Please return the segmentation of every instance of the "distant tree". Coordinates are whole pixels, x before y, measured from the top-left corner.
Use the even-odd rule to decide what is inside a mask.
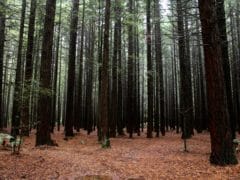
[[[237,164],[238,162],[233,150],[232,136],[228,108],[226,92],[226,87],[224,81],[223,58],[221,48],[221,35],[219,31],[216,9],[217,4],[216,4],[215,0],[199,0],[199,4],[200,16],[202,28],[202,34],[204,47],[207,88],[208,107],[209,113],[209,128],[211,139],[211,151],[210,162],[217,165]]]
[[[47,0],[46,3],[46,10],[44,26],[43,35],[42,46],[41,57],[40,80],[40,93],[38,103],[38,118],[37,127],[36,142],[36,146],[48,144],[46,145],[53,145],[53,141],[51,139],[51,133],[50,135],[51,129],[51,98],[52,94],[51,89],[51,72],[52,52],[53,42],[54,22],[55,18],[56,0]]]

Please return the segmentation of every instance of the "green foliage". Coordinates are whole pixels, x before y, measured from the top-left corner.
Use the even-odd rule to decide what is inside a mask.
[[[110,143],[110,139],[108,137],[104,137],[102,143],[102,148],[106,149],[111,147]]]

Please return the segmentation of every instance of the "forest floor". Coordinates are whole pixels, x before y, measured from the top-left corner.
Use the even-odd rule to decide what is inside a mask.
[[[30,137],[24,139],[24,143],[22,147],[20,155],[12,155],[10,151],[0,150],[0,180],[5,179],[84,179],[83,176],[90,175],[106,175],[112,177],[109,179],[150,179],[154,180],[161,179],[234,179],[240,179],[240,164],[235,166],[221,167],[214,166],[209,164],[210,146],[210,140],[208,132],[201,134],[196,134],[192,139],[187,141],[189,153],[183,152],[183,142],[180,137],[180,135],[173,132],[168,132],[165,137],[147,139],[145,132],[139,137],[130,138],[126,137],[119,137],[111,139],[111,149],[102,149],[98,143],[96,133],[89,135],[82,131],[72,138],[67,141],[63,139],[63,132],[57,132],[51,137],[58,143],[58,147],[48,147],[46,146],[35,148],[35,136],[33,132]],[[237,156],[240,162],[240,152]]]

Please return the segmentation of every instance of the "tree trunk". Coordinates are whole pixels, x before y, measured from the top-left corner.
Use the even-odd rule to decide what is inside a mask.
[[[147,77],[148,87],[147,85],[148,93],[148,115],[147,136],[148,138],[152,138],[153,124],[153,69],[152,60],[151,43],[151,0],[147,0],[147,9],[146,7],[147,15],[147,70],[148,74]]]
[[[118,70],[119,54],[119,49],[122,47],[119,47],[119,43],[121,35],[121,29],[119,32],[119,29],[121,25],[121,1],[119,0],[115,0],[115,5],[114,9],[115,15],[114,36],[114,40],[113,45],[114,45],[113,49],[112,68],[112,97],[111,106],[112,110],[111,114],[112,114],[110,122],[110,137],[116,137],[116,131],[118,115],[118,74],[119,70]],[[119,99],[120,101],[122,100],[120,99]]]
[[[54,79],[53,90],[53,94],[52,115],[53,119],[52,120],[52,128],[51,130],[53,133],[55,125],[56,121],[58,124],[58,131],[60,128],[60,104],[61,104],[59,99],[57,98],[60,96],[60,92],[61,91],[57,90],[58,86],[57,81],[58,83],[58,78],[60,82],[60,77],[58,77],[58,68],[61,66],[61,62],[60,64],[59,62],[60,43],[61,36],[62,14],[62,0],[60,0],[59,14],[57,34],[56,45],[56,54],[55,61],[54,72],[54,76],[53,81]],[[60,55],[60,60],[61,58],[61,53]],[[60,65],[59,67],[59,63]]]
[[[127,97],[126,101],[127,105],[126,113],[127,123],[127,130],[129,134],[129,137],[132,138],[133,132],[134,119],[133,110],[133,88],[132,89],[133,83],[133,71],[134,69],[133,64],[134,58],[134,54],[133,49],[134,51],[133,42],[133,19],[133,0],[129,0],[129,15],[128,34],[128,63],[127,68],[128,66],[127,77],[128,75],[127,82]]]
[[[221,38],[218,27],[217,15],[215,10],[216,8],[216,4],[214,0],[200,0],[199,3],[200,16],[202,25],[202,34],[204,47],[205,63],[207,86],[208,107],[209,111],[209,128],[211,139],[211,151],[210,162],[217,165],[237,164],[237,160],[233,150],[232,137],[230,123],[226,93],[226,88],[224,82],[223,59],[221,49]]]
[[[228,48],[228,44],[226,28],[225,12],[224,5],[224,0],[216,0],[217,6],[216,13],[217,11],[217,18],[220,36],[221,40],[222,56],[223,65],[224,77],[226,88],[227,101],[229,114],[230,115],[230,119],[232,134],[232,138],[234,138],[236,137],[235,133],[236,123],[236,118],[235,118],[233,102],[232,95],[231,73],[230,68],[229,57]]]
[[[70,37],[69,54],[68,73],[68,80],[67,85],[68,83],[67,90],[67,103],[65,129],[65,136],[71,136],[75,135],[73,133],[74,113],[74,93],[75,73],[75,67],[76,49],[77,31],[78,21],[79,1],[80,0],[73,0],[72,9],[71,21],[70,30]]]
[[[13,103],[12,122],[12,127],[11,134],[14,136],[18,135],[19,133],[20,124],[21,116],[22,95],[22,91],[21,90],[23,86],[22,85],[22,73],[21,75],[22,67],[22,55],[23,39],[25,20],[26,4],[26,0],[23,0],[22,3],[21,21],[20,25],[19,40],[18,49],[17,60],[16,75],[14,92]]]
[[[182,125],[182,139],[186,139],[191,137],[193,133],[193,124],[192,120],[193,116],[193,104],[192,100],[191,79],[191,75],[190,60],[188,56],[187,55],[186,49],[184,28],[183,15],[183,11],[182,2],[181,0],[177,0],[177,10],[178,36],[179,55],[180,67],[180,109]]]
[[[50,133],[51,131],[51,98],[52,94],[51,89],[52,91],[51,84],[51,70],[52,54],[53,40],[54,24],[55,14],[56,4],[56,0],[47,0],[46,3],[46,12],[44,26],[41,57],[40,80],[40,93],[38,103],[38,116],[36,142],[36,146],[43,145],[48,144],[46,145],[51,145],[53,144]]]
[[[155,115],[155,119],[158,119],[159,119],[159,114],[160,114],[160,123],[161,133],[164,137],[165,133],[165,128],[164,109],[164,92],[163,71],[162,52],[162,47],[160,19],[160,15],[159,0],[155,0],[155,14],[156,18],[155,27],[155,51],[156,65],[156,89],[156,108],[155,113],[158,113]],[[159,133],[159,126],[160,125],[156,124],[157,132],[157,137]],[[158,124],[159,122],[159,120],[158,120]],[[159,111],[160,108],[160,112]]]
[[[23,96],[23,103],[22,108],[23,106],[22,113],[22,121],[23,125],[22,134],[26,136],[29,136],[29,125],[31,116],[30,115],[30,110],[31,108],[30,103],[31,89],[33,69],[33,50],[34,42],[35,22],[36,6],[36,2],[35,0],[31,0],[31,4],[29,21],[28,34],[28,39],[26,57],[26,61],[25,80]]]
[[[5,36],[5,6],[5,0],[0,0],[0,129],[3,128],[3,107],[2,109],[3,105],[2,91],[3,77],[3,68],[4,52]]]
[[[109,83],[108,79],[109,57],[109,34],[110,20],[110,16],[111,0],[105,0],[106,4],[105,5],[105,19],[104,38],[103,58],[101,77],[101,87],[100,108],[100,121],[102,141],[102,146],[108,148],[106,147],[110,147],[110,143],[108,133],[109,129],[108,124],[108,110],[109,104],[108,97]]]

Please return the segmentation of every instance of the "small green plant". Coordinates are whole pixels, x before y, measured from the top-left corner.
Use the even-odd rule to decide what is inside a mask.
[[[102,142],[102,148],[107,149],[105,148],[110,148],[111,147],[109,138],[108,137],[104,137],[103,141]]]

